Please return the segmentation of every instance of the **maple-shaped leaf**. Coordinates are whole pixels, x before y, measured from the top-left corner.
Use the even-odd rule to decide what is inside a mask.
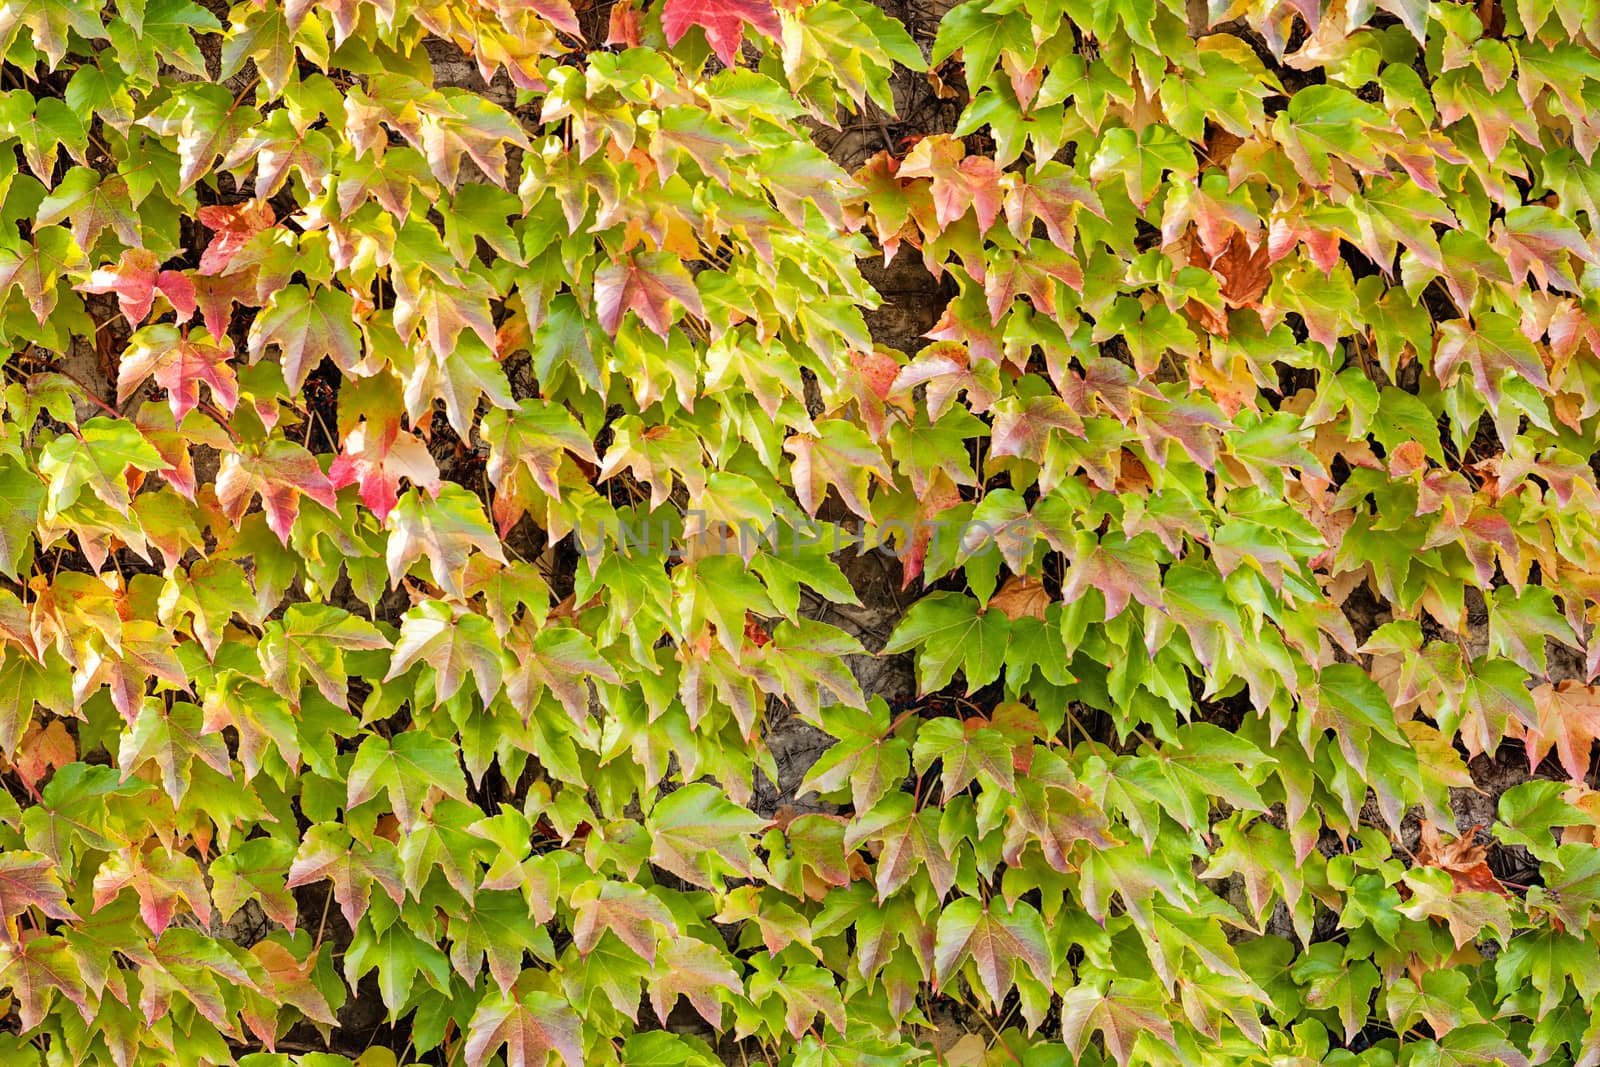
[[[565,406],[540,399],[526,399],[515,411],[493,410],[484,415],[480,430],[481,437],[491,446],[486,471],[492,484],[502,485],[518,463],[526,467],[537,486],[552,498],[560,498],[563,492],[557,473],[568,453],[597,466],[601,462],[594,450],[592,436],[585,431]]]
[[[76,286],[79,291],[96,294],[115,293],[120,311],[133,327],[138,327],[149,314],[158,293],[166,298],[177,313],[179,323],[187,321],[197,309],[193,282],[180,271],[160,269],[160,261],[154,253],[143,249],[134,248],[125,250],[116,266],[97,268],[87,281]]]
[[[87,167],[73,167],[39,204],[35,219],[36,225],[47,226],[67,223],[79,248],[92,249],[105,229],[111,229],[122,243],[132,249],[142,244],[137,213],[133,207],[127,182],[119,175],[103,175]],[[102,111],[100,117],[107,121],[107,113]]]
[[[915,649],[919,693],[930,693],[945,687],[958,669],[962,670],[969,693],[994,680],[1000,671],[1009,634],[1009,620],[1001,611],[986,612],[976,599],[965,594],[941,591],[921,598],[904,614],[882,651],[895,654]]]
[[[676,940],[679,936],[677,923],[665,905],[646,888],[609,881],[587,882],[573,896],[570,902],[576,910],[571,936],[581,955],[587,956],[608,930],[645,961],[654,966],[658,945],[663,939]]]
[[[980,230],[988,230],[1002,210],[1004,194],[1000,183],[1001,173],[994,160],[984,156],[967,156],[964,141],[948,135],[938,134],[920,139],[900,166],[898,172],[901,178],[929,178],[937,226],[942,230],[950,226],[970,209],[974,210]]]
[[[343,824],[323,823],[311,826],[304,835],[294,861],[289,868],[285,887],[290,889],[324,880],[331,881],[333,895],[351,928],[355,929],[369,906],[373,884],[380,886],[397,906],[405,899],[405,890],[393,844],[381,839],[370,846],[353,840]]]
[[[297,604],[288,607],[282,618],[267,622],[256,650],[268,684],[292,703],[298,703],[300,687],[308,678],[334,706],[343,707],[347,701],[347,677],[343,656],[344,651],[367,651],[388,648],[389,643],[373,625],[333,605]]]
[[[257,303],[255,283],[248,271],[222,276],[199,275],[192,277],[195,299],[207,332],[214,338],[227,338],[231,327],[233,306],[237,304],[253,305]]]
[[[434,671],[434,700],[440,703],[449,700],[460,688],[467,675],[472,677],[482,702],[487,705],[499,690],[502,676],[499,639],[491,622],[482,615],[452,607],[442,601],[427,601],[409,610],[404,618],[385,681],[396,679],[417,662],[427,663]]]
[[[180,806],[192,779],[191,765],[198,759],[224,777],[233,777],[226,746],[219,735],[204,733],[201,709],[186,701],[173,701],[170,706],[156,698],[144,698],[118,748],[117,763],[126,779],[148,761],[154,763],[161,777],[161,784],[176,806]]]
[[[0,855],[0,916],[11,929],[15,918],[33,906],[48,917],[70,921],[78,918],[69,906],[55,862],[41,854],[29,851],[8,851]]]
[[[704,783],[695,783],[669,793],[658,802],[644,822],[651,839],[651,861],[695,885],[711,888],[718,884],[724,871],[751,878],[763,867],[752,851],[753,834],[767,826],[767,821],[731,801],[721,789]]]
[[[1541,391],[1549,391],[1550,385],[1544,365],[1532,343],[1524,336],[1511,316],[1486,311],[1472,323],[1461,320],[1452,320],[1441,325],[1438,344],[1434,356],[1434,372],[1443,386],[1453,382],[1462,364],[1466,364],[1472,375],[1473,387],[1493,406],[1499,404],[1503,380],[1510,372],[1531,383]]]
[[[235,373],[229,362],[230,352],[212,343],[208,335],[195,331],[180,331],[175,325],[159,324],[137,331],[120,363],[118,374],[118,404],[126,403],[149,376],[166,391],[175,423],[181,424],[185,416],[199,404],[199,386],[206,385],[215,404],[224,411],[231,413],[238,403],[238,385]]]
[[[76,503],[85,485],[100,500],[124,516],[128,514],[131,498],[127,472],[131,469],[145,472],[163,470],[167,465],[160,455],[133,424],[124,420],[97,416],[81,424],[76,431],[60,434],[42,450],[37,469],[49,481],[45,501],[48,515],[59,514]]]
[[[266,517],[267,526],[286,547],[304,496],[335,513],[339,510],[335,489],[315,458],[301,446],[281,437],[273,437],[255,453],[230,453],[223,458],[215,484],[216,494],[224,516],[236,526],[241,522],[251,501],[259,494]]]
[[[389,531],[387,562],[391,580],[399,583],[412,564],[425,557],[435,585],[453,596],[463,597],[462,578],[473,547],[495,561],[505,563],[499,540],[489,522],[477,497],[456,483],[445,483],[434,500],[414,489],[403,497],[388,519]]]
[[[327,474],[335,490],[356,483],[363,504],[383,522],[398,502],[400,481],[404,477],[414,486],[435,494],[440,488],[439,468],[423,441],[413,433],[402,430],[397,421],[388,426],[365,421],[346,435],[342,451],[333,461]]]
[[[231,91],[224,86],[202,82],[191,82],[175,87],[170,97],[152,112],[138,120],[137,124],[146,127],[162,139],[170,138],[176,147],[180,163],[178,175],[180,191],[185,191],[209,171],[217,156],[228,150],[259,116],[251,109],[240,107]]]
[[[1012,742],[987,719],[974,717],[963,721],[950,717],[936,719],[923,725],[917,732],[913,754],[913,765],[919,774],[926,772],[936,760],[940,762],[945,793],[952,796],[962,791],[981,774],[987,783],[1007,792],[1015,790],[1014,764],[1016,755]]]
[[[96,911],[106,906],[125,889],[132,888],[139,900],[141,916],[154,934],[161,935],[171,923],[180,901],[188,906],[202,923],[209,925],[211,918],[211,900],[196,860],[185,854],[153,845],[147,849],[123,848],[114,853],[102,863],[94,879],[94,907]]]
[[[874,473],[888,483],[892,477],[879,446],[875,445],[859,427],[843,419],[827,419],[816,422],[816,434],[795,434],[784,441],[784,448],[793,458],[793,483],[796,495],[808,514],[815,517],[830,487],[837,491],[848,507],[864,519],[871,519],[871,512],[867,500]]]
[[[213,234],[200,258],[199,271],[205,275],[217,275],[226,273],[234,257],[259,233],[276,225],[276,216],[271,206],[265,199],[236,205],[220,205],[201,207],[198,212],[199,221]]]
[[[30,796],[38,799],[38,783],[52,772],[76,761],[79,755],[77,744],[62,720],[54,719],[46,723],[34,722],[16,746],[13,767]],[[4,751],[4,745],[0,743],[0,751]]]
[[[567,1067],[580,1067],[583,1062],[582,1024],[569,1003],[556,995],[531,987],[531,982],[523,980],[510,992],[492,992],[480,1001],[467,1028],[464,1060],[467,1067],[483,1067],[502,1046],[507,1067],[545,1067],[553,1051]]]
[[[551,693],[577,724],[590,719],[590,681],[615,685],[622,682],[615,668],[595,647],[593,639],[576,627],[557,625],[542,626],[527,617],[511,630],[505,643],[514,664],[506,679],[506,694],[511,703],[525,718],[531,715],[543,692]]]
[[[772,0],[666,0],[662,10],[662,27],[669,45],[675,45],[694,25],[702,28],[709,43],[725,67],[734,68],[742,42],[745,24],[774,40],[781,40],[783,30]]]
[[[601,268],[595,274],[594,293],[597,321],[609,335],[615,337],[625,311],[633,309],[646,326],[661,337],[667,336],[675,319],[670,313],[670,303],[674,300],[688,312],[700,318],[705,318],[705,311],[693,279],[685,269],[679,257],[667,252],[635,254]]]
[[[279,350],[285,381],[292,391],[299,392],[307,376],[326,357],[343,371],[350,371],[361,360],[362,348],[352,297],[341,289],[321,287],[314,294],[302,285],[291,285],[275,294],[270,304],[258,314],[249,331],[248,350],[251,363],[258,362],[270,344]]]
[[[106,36],[103,12],[93,4],[58,0],[14,0],[0,8],[0,39],[9,48],[19,27],[26,27],[32,35],[31,46],[44,54],[53,72],[65,57],[71,33],[76,33],[88,40],[103,40]],[[31,1029],[34,1024],[24,1023],[24,1030]]]
[[[892,791],[868,813],[858,813],[857,819],[848,826],[842,842],[849,855],[864,842],[874,842],[879,846],[874,881],[879,901],[885,901],[920,873],[924,873],[940,898],[948,894],[956,879],[955,860],[939,841],[939,812],[930,806],[915,811],[911,794]]]
[[[1163,600],[1160,571],[1152,551],[1140,551],[1141,545],[1114,534],[1109,534],[1097,542],[1092,535],[1084,534],[1079,537],[1077,547],[1071,555],[1072,567],[1063,585],[1062,599],[1069,604],[1078,600],[1091,588],[1100,590],[1105,602],[1105,618],[1109,621],[1122,613],[1131,599],[1153,610],[1162,608]]]
[[[269,918],[293,932],[298,923],[298,911],[293,895],[284,886],[285,873],[295,853],[295,842],[263,837],[243,842],[211,862],[208,872],[212,879],[213,904],[223,921],[229,921],[247,901],[255,901]]]
[[[553,952],[549,935],[540,918],[532,915],[522,892],[480,892],[471,903],[449,918],[449,932],[451,936],[450,960],[458,974],[474,984],[485,961],[492,977],[502,991],[509,991],[520,976],[525,955],[530,952],[548,958]]]
[[[663,948],[649,982],[650,1003],[660,1019],[666,1019],[680,996],[686,996],[697,1012],[715,1029],[721,1026],[723,1005],[713,992],[721,988],[737,996],[744,994],[744,984],[723,953],[705,942],[692,937],[681,937],[668,942]]]
[[[22,1029],[28,1031],[38,1027],[45,1017],[51,990],[59,992],[78,1008],[83,1015],[93,1018],[88,1005],[88,991],[79,957],[62,937],[33,935],[14,941],[9,939],[0,941],[0,983],[9,988],[18,1005],[18,1020]]]
[[[1142,1034],[1176,1047],[1165,999],[1160,996],[1153,982],[1131,979],[1116,979],[1107,991],[1091,985],[1077,985],[1062,995],[1062,1039],[1075,1058],[1081,1057],[1090,1035],[1097,1029],[1101,1034],[1107,1051],[1120,1067],[1127,1067],[1133,1055],[1135,1044]]]
[[[425,155],[436,178],[451,189],[457,185],[462,158],[470,159],[490,180],[503,187],[506,183],[506,144],[510,143],[526,151],[531,147],[526,134],[512,115],[488,97],[460,89],[449,89],[430,94],[419,103],[420,119],[415,137],[407,137]]]
[[[1516,719],[1509,721],[1507,731],[1509,736],[1523,738],[1531,773],[1535,771],[1554,746],[1562,766],[1574,782],[1583,781],[1588,775],[1594,743],[1600,739],[1600,687],[1564,680],[1555,684],[1542,684],[1531,690],[1536,714],[1536,725],[1529,726]]]
[[[263,940],[251,947],[250,952],[265,973],[268,998],[274,1005],[287,1005],[299,1011],[306,1019],[325,1027],[337,1026],[337,1019],[325,995],[311,978],[317,967],[318,950],[314,948],[304,960],[297,960],[289,948],[274,940]],[[247,1017],[257,1035],[268,1041],[276,1035],[276,1023],[271,1018],[252,1020]]]
[[[1046,785],[1043,781],[1018,780],[1014,796],[1006,809],[1011,818],[1006,827],[1002,850],[1009,863],[1019,864],[1028,845],[1037,843],[1047,864],[1065,874],[1074,868],[1072,856],[1076,842],[1085,841],[1097,848],[1109,848],[1113,843],[1106,833],[1107,817],[1084,793],[1081,787],[1073,788],[1066,781]]]
[[[385,791],[402,829],[408,831],[414,827],[432,790],[466,801],[465,785],[457,748],[443,739],[417,730],[407,730],[398,734],[391,740],[375,735],[369,736],[358,750],[347,778],[347,808],[354,808],[370,799],[380,790]]]
[[[78,274],[86,264],[83,250],[78,245],[71,232],[60,226],[41,226],[34,230],[30,239],[13,248],[0,248],[0,295],[15,287],[21,289],[40,326],[48,322],[58,303],[57,285],[61,279]]]
[[[1346,960],[1344,946],[1331,942],[1323,942],[1312,946],[1295,961],[1290,971],[1291,977],[1305,987],[1305,1003],[1311,1008],[1336,1010],[1344,1027],[1346,1041],[1351,1041],[1359,1033],[1368,1017],[1371,995],[1380,986],[1380,974],[1371,961],[1366,959]]]
[[[936,984],[946,987],[963,963],[970,959],[991,1002],[998,1006],[1014,985],[1018,967],[1029,976],[1048,983],[1053,970],[1047,934],[1040,913],[1030,905],[1021,901],[1007,910],[999,899],[991,899],[986,905],[973,898],[963,898],[949,904],[939,916],[935,957]]]

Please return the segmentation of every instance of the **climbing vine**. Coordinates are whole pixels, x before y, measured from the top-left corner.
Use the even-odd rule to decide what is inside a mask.
[[[1600,9],[1595,0],[1160,0],[971,0],[946,8],[851,0],[420,0],[0,0],[0,919],[0,1060],[8,1064],[400,1065],[1314,1064],[1419,1067],[1600,1063],[1599,639],[1600,239]],[[884,325],[927,313],[912,337]]]

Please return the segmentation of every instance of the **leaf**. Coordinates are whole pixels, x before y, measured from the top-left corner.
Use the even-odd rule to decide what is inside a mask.
[[[0,295],[15,287],[21,289],[40,326],[45,326],[58,304],[57,284],[60,279],[79,273],[85,262],[84,253],[68,230],[58,226],[41,226],[33,231],[30,239],[19,248],[0,248]]]
[[[874,474],[886,481],[891,477],[880,450],[861,429],[843,420],[829,419],[816,422],[817,435],[803,434],[790,436],[784,443],[784,449],[793,456],[793,480],[797,497],[809,516],[815,517],[830,487],[837,491],[847,506],[865,520],[872,516],[866,499]]]
[[[50,990],[58,991],[84,1014],[89,1015],[87,989],[77,957],[62,938],[57,936],[35,936],[20,942],[9,940],[0,942],[0,978],[10,989],[18,1004],[18,1019],[23,1030],[32,1030],[44,1020]]]
[[[347,808],[354,808],[375,796],[380,790],[386,793],[402,830],[411,831],[415,828],[433,791],[466,802],[465,782],[456,748],[445,740],[417,730],[405,730],[391,739],[369,735],[357,752],[347,778]]]
[[[568,1067],[579,1067],[583,1063],[580,1021],[566,1001],[549,993],[523,988],[521,983],[511,992],[491,992],[481,1000],[467,1029],[465,1060],[467,1067],[482,1067],[499,1048],[504,1047],[507,1067],[539,1067],[547,1062],[550,1053],[555,1052]]]
[[[1530,773],[1535,772],[1554,746],[1562,766],[1574,782],[1585,780],[1589,772],[1594,741],[1600,740],[1600,689],[1565,679],[1555,685],[1541,684],[1532,690],[1537,725],[1529,726],[1514,718],[1507,725],[1508,735],[1523,739],[1528,758]]]
[[[491,445],[487,473],[491,483],[503,485],[518,465],[525,467],[538,487],[551,497],[559,499],[562,495],[562,486],[558,473],[568,453],[596,466],[600,460],[594,449],[592,438],[563,406],[532,399],[523,401],[514,413],[498,409],[485,414],[479,433]]]
[[[958,794],[981,775],[985,783],[1008,793],[1015,791],[1014,763],[1016,755],[1013,745],[990,720],[975,717],[962,721],[952,718],[940,718],[924,724],[918,729],[913,754],[913,764],[920,773],[927,771],[936,760],[941,763],[941,779],[946,797]]]
[[[296,959],[289,949],[273,941],[264,940],[251,947],[250,951],[266,973],[272,1000],[276,1003],[292,1006],[307,1019],[323,1026],[337,1026],[337,1020],[325,996],[312,979],[317,964],[317,951],[313,950],[303,961]]]
[[[180,192],[188,189],[208,171],[217,158],[242,136],[252,122],[252,113],[240,107],[227,89],[219,85],[200,83],[188,83],[176,88],[165,102],[136,122],[163,138],[171,138],[176,145],[180,161],[179,176]]]
[[[677,923],[664,905],[642,887],[606,881],[599,883],[593,892],[575,896],[576,913],[572,930],[574,943],[581,954],[588,956],[604,932],[609,931],[642,959],[653,966],[656,961],[657,948],[662,938],[676,940],[679,936]]]
[[[1365,959],[1346,960],[1344,947],[1331,942],[1311,946],[1293,965],[1291,973],[1295,980],[1306,985],[1306,1002],[1309,1007],[1336,1010],[1344,1028],[1346,1042],[1352,1040],[1367,1021],[1370,997],[1380,984],[1380,975],[1371,962]]]
[[[480,968],[486,960],[489,973],[502,991],[509,991],[518,979],[526,953],[533,951],[547,957],[553,955],[548,932],[530,912],[521,893],[482,892],[470,902],[461,915],[451,915],[449,922],[451,963],[463,978],[476,984]]]
[[[999,674],[1009,633],[1009,621],[1002,611],[985,612],[976,600],[963,594],[940,592],[921,598],[908,610],[882,650],[886,655],[917,649],[917,672],[919,691],[923,694],[943,689],[959,667],[964,672],[967,694],[990,682]]]
[[[774,40],[782,39],[783,30],[771,0],[667,0],[662,9],[662,27],[669,45],[676,45],[692,26],[702,28],[709,43],[725,67],[733,68],[742,42],[745,25]]]
[[[292,703],[298,704],[300,686],[307,679],[335,706],[344,707],[348,699],[344,652],[384,649],[390,647],[383,635],[371,624],[331,605],[296,604],[288,607],[281,620],[266,622],[257,653],[268,684]]]
[[[199,388],[202,383],[207,386],[213,403],[224,412],[233,412],[239,398],[237,377],[229,364],[230,352],[210,343],[208,335],[180,332],[177,327],[161,324],[138,331],[130,341],[130,345],[121,362],[118,374],[118,403],[123,404],[134,395],[146,379],[153,376],[157,385],[167,390],[174,421],[180,425],[186,415],[199,404]]]
[[[667,1019],[679,996],[687,996],[695,1010],[714,1028],[720,1027],[722,1019],[722,1002],[713,995],[715,990],[723,988],[737,997],[744,993],[744,985],[723,954],[704,942],[692,937],[681,937],[668,942],[661,954],[649,983],[650,1002],[659,1019]]]
[[[337,512],[338,506],[334,487],[314,457],[302,447],[282,438],[271,438],[264,447],[254,453],[231,453],[224,457],[216,481],[216,494],[224,516],[238,526],[252,500],[259,494],[266,517],[267,527],[287,546],[299,512],[301,497],[308,497],[330,511]]]
[[[549,690],[577,724],[587,721],[590,714],[590,681],[620,685],[621,679],[614,667],[595,649],[592,639],[576,628],[563,626],[535,626],[526,621],[512,629],[507,643],[515,665],[506,678],[506,693],[513,706],[527,718],[535,707],[542,693]]]
[[[199,272],[204,275],[219,275],[227,273],[232,261],[257,234],[273,227],[276,223],[276,216],[270,204],[264,201],[250,201],[237,205],[213,205],[201,207],[197,214],[200,221],[212,234],[200,259]]]
[[[426,559],[434,583],[449,595],[463,596],[462,580],[471,550],[475,548],[492,560],[505,563],[498,539],[475,495],[453,483],[444,483],[436,498],[431,499],[413,489],[404,496],[389,517],[387,564],[391,580],[398,583],[416,560]]]
[[[1476,828],[1446,845],[1440,841],[1438,830],[1431,821],[1424,819],[1421,826],[1420,841],[1416,855],[1417,865],[1438,868],[1449,872],[1456,892],[1488,892],[1508,895],[1507,890],[1493,874],[1486,861],[1487,846],[1473,844]]]
[[[756,877],[763,867],[753,853],[751,835],[764,828],[768,822],[729,800],[719,789],[702,783],[689,785],[668,794],[658,802],[644,821],[651,840],[650,861],[693,884],[710,889],[718,885],[725,871],[744,877]]]
[[[423,441],[414,434],[400,429],[398,422],[386,428],[365,421],[346,435],[342,450],[330,465],[328,473],[330,482],[336,490],[352,484],[358,485],[361,501],[383,522],[398,503],[400,482],[404,478],[417,488],[436,494],[441,484],[438,466]]]
[[[51,918],[71,921],[79,918],[68,904],[55,863],[45,856],[30,851],[9,851],[0,856],[0,916],[11,929],[15,917],[22,914],[30,907],[38,908],[41,913]]]
[[[279,839],[258,838],[243,842],[231,851],[218,857],[210,866],[213,905],[224,922],[229,921],[247,901],[256,901],[268,918],[293,932],[298,922],[298,909],[293,896],[284,885],[286,873],[295,853],[294,843]]]
[[[986,906],[971,898],[962,898],[945,907],[939,917],[934,969],[938,985],[946,986],[963,962],[970,960],[991,1003],[998,1006],[1014,985],[1019,967],[1028,976],[1048,983],[1053,970],[1044,922],[1037,911],[1024,901],[1007,910],[995,899]]]
[[[147,472],[165,469],[167,465],[156,450],[134,425],[125,421],[98,416],[81,424],[76,431],[58,435],[41,453],[37,467],[48,483],[45,501],[48,515],[60,514],[77,502],[84,487],[88,487],[95,497],[124,516],[128,516],[131,499],[127,473],[130,469]]]
[[[1493,405],[1499,405],[1502,393],[1502,383],[1507,374],[1514,374],[1530,382],[1541,391],[1548,391],[1550,386],[1543,364],[1531,343],[1518,331],[1514,320],[1507,316],[1486,311],[1472,325],[1458,319],[1447,322],[1440,327],[1440,339],[1434,355],[1434,372],[1443,385],[1451,384],[1463,362],[1470,369],[1474,388]]]
[[[179,323],[188,320],[197,309],[193,284],[182,272],[160,269],[160,263],[154,253],[139,248],[125,249],[116,267],[96,269],[85,282],[75,287],[79,291],[98,294],[115,293],[120,309],[130,325],[136,328],[148,317],[158,292],[167,299],[177,313]]]
[[[354,842],[346,830],[338,824],[317,824],[305,832],[294,861],[289,868],[286,887],[290,889],[324,880],[331,881],[333,897],[337,901],[346,920],[353,929],[368,909],[372,886],[377,883],[397,905],[404,899],[405,891],[392,846],[387,841],[371,847]]]
[[[470,674],[483,704],[487,706],[499,690],[502,676],[498,636],[489,620],[478,614],[455,610],[441,601],[428,601],[413,608],[405,614],[385,682],[396,679],[418,661],[427,663],[434,670],[434,698],[437,703],[448,701],[459,689],[466,675]]]
[[[1062,1039],[1076,1058],[1081,1056],[1091,1034],[1097,1030],[1101,1033],[1106,1049],[1121,1067],[1127,1067],[1141,1034],[1176,1047],[1171,1024],[1167,1020],[1163,1001],[1156,993],[1152,983],[1130,979],[1118,979],[1106,990],[1090,985],[1076,985],[1062,995]]]
[[[190,856],[157,847],[146,851],[131,848],[118,850],[101,865],[94,879],[94,907],[97,911],[106,906],[126,888],[132,888],[139,900],[141,916],[151,931],[159,937],[171,923],[180,900],[193,911],[202,924],[210,925],[211,917],[210,897],[198,866]]]
[[[204,733],[201,709],[186,701],[173,701],[170,706],[155,697],[143,699],[128,732],[124,733],[117,754],[117,763],[126,779],[148,761],[155,764],[161,778],[161,784],[176,808],[180,808],[192,782],[192,765],[196,758],[225,778],[233,777],[227,747],[219,735]]]
[[[361,360],[362,349],[352,298],[342,290],[324,287],[313,293],[303,286],[293,285],[279,291],[253,322],[247,342],[251,363],[260,359],[269,345],[278,347],[286,383],[294,393],[301,389],[307,376],[325,358],[330,359],[340,370],[348,372]]]
[[[646,326],[661,337],[667,336],[675,319],[669,315],[671,302],[675,301],[686,311],[700,318],[706,317],[697,288],[677,256],[664,252],[635,254],[596,271],[594,288],[595,310],[598,321],[607,334],[615,337],[624,314],[631,309],[637,313]]]

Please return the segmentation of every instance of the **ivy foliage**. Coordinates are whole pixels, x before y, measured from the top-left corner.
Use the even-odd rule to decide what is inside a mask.
[[[575,11],[565,0],[0,1],[0,404],[0,754],[0,975],[5,1065],[988,1064],[1594,1065],[1600,1061],[1600,846],[1596,434],[1600,431],[1599,10],[1594,1],[965,0],[922,38],[868,0],[672,0]],[[862,260],[899,256],[931,271],[949,302],[914,352],[874,340]],[[913,82],[959,100],[960,117],[843,171],[812,138],[823,127],[880,131]],[[857,541],[882,552],[908,606],[877,634],[858,595]],[[909,659],[918,693],[891,702],[856,681],[869,655]],[[768,744],[785,729],[817,731],[831,747],[797,773]]]

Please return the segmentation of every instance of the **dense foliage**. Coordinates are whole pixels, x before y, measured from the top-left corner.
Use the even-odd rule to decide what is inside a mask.
[[[1600,1064],[1600,800],[1594,772],[1600,604],[1600,239],[1600,7],[1595,0],[1212,0],[969,0],[939,14],[849,0],[680,0],[573,10],[566,0],[5,0],[0,3],[0,327],[4,356],[0,537],[0,915],[1,1063],[10,1064],[970,1064]],[[895,348],[869,330],[871,259],[922,272],[942,308],[923,344]],[[770,742],[795,729],[827,737],[820,760],[781,767]],[[915,663],[916,696],[857,681],[893,656]],[[909,98],[949,101],[947,124],[898,125]]]

